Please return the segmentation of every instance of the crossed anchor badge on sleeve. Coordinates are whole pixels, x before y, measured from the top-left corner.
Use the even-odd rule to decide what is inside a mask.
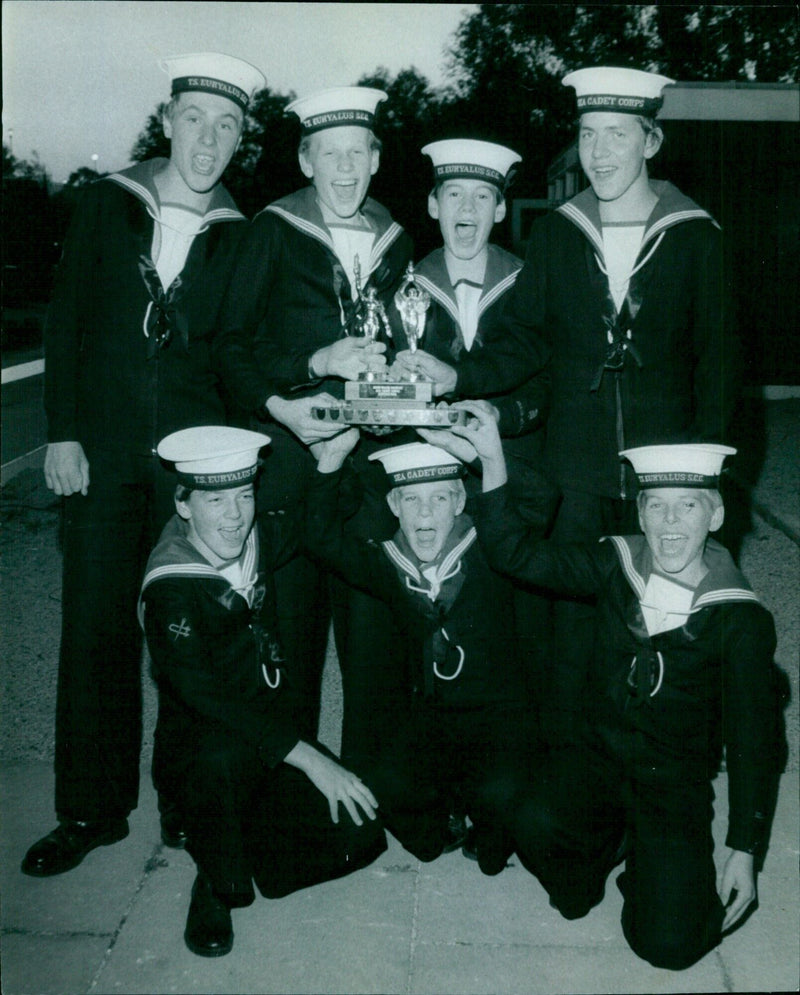
[[[177,641],[181,637],[188,637],[191,633],[191,628],[187,623],[184,616],[179,624],[173,623],[168,626],[168,631],[174,635],[174,641]]]

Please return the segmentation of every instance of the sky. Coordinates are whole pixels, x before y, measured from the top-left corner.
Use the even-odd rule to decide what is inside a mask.
[[[168,98],[169,80],[157,65],[166,56],[195,51],[220,51],[243,58],[262,69],[272,91],[302,95],[327,87],[355,84],[360,76],[384,65],[392,75],[414,65],[435,87],[445,84],[446,51],[462,18],[477,5],[453,3],[306,3],[108,0],[4,0],[2,7],[3,140],[17,158],[32,160],[35,152],[55,182],[63,182],[76,168],[95,166],[101,173],[126,166],[135,140],[158,103]]]

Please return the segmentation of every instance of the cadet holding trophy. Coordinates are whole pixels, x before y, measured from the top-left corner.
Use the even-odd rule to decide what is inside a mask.
[[[346,382],[358,380],[358,374],[385,367],[385,328],[380,314],[390,308],[411,254],[411,239],[380,204],[367,196],[370,181],[380,165],[380,144],[373,131],[376,110],[387,94],[369,87],[346,87],[326,90],[295,101],[288,108],[302,123],[299,166],[310,185],[271,204],[251,222],[226,299],[218,338],[217,364],[232,401],[255,426],[269,420],[273,449],[259,503],[261,513],[278,512],[294,506],[302,497],[315,464],[307,445],[340,432],[340,424],[314,416],[313,409],[328,407],[343,396]],[[319,704],[319,687],[330,621],[329,577],[302,556],[276,573],[279,618],[286,651],[304,684],[309,732],[315,735]],[[351,681],[351,666],[374,673],[374,660],[382,658],[381,626],[374,617],[377,604],[336,585],[335,632],[343,676],[345,703],[343,750],[355,749],[361,734],[357,727],[361,717],[370,722],[372,692],[359,702],[360,680]],[[375,501],[351,524],[358,529],[376,513],[378,532],[394,530],[384,502]],[[363,469],[369,466],[364,450],[381,444],[375,438],[365,440],[355,458]],[[360,633],[371,631],[370,645],[361,648]],[[389,639],[386,648],[387,667],[396,640]]]

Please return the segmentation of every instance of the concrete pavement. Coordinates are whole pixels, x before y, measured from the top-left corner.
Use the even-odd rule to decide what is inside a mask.
[[[381,992],[423,993],[736,992],[797,990],[800,968],[798,865],[798,589],[800,551],[792,536],[797,516],[800,401],[767,405],[763,457],[754,477],[741,476],[762,508],[742,546],[741,565],[776,617],[779,642],[777,662],[787,676],[789,760],[782,781],[768,855],[759,882],[759,908],[740,929],[692,969],[676,973],[652,968],[629,952],[618,923],[622,900],[611,876],[604,901],[583,920],[568,923],[550,908],[543,890],[515,859],[499,877],[487,878],[458,852],[422,865],[391,839],[388,852],[363,872],[272,902],[259,898],[253,907],[232,913],[236,938],[233,953],[216,961],[195,957],[184,947],[182,935],[194,871],[190,857],[161,845],[155,799],[148,775],[155,698],[149,681],[145,682],[146,725],[140,805],[131,818],[131,836],[117,845],[93,851],[77,869],[60,877],[38,880],[22,876],[18,866],[29,844],[52,827],[52,726],[60,591],[56,510],[37,473],[25,470],[3,488],[3,602],[0,875],[2,887],[2,991],[7,995],[77,995],[81,993],[222,993]],[[326,665],[322,740],[337,747],[341,694],[333,654]],[[728,780],[723,773],[715,782],[718,815],[713,826],[722,859]]]

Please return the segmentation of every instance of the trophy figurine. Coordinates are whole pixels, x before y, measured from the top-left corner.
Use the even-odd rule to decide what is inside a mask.
[[[419,287],[415,280],[413,263],[409,262],[405,272],[403,281],[394,298],[394,303],[400,315],[410,351],[415,353],[424,333],[426,313],[430,305],[430,294]]]
[[[387,315],[383,303],[378,299],[375,287],[369,287],[362,292],[360,264],[358,254],[354,258],[354,281],[356,293],[355,326],[359,333],[373,342],[377,340],[382,329],[388,339],[393,338]]]

